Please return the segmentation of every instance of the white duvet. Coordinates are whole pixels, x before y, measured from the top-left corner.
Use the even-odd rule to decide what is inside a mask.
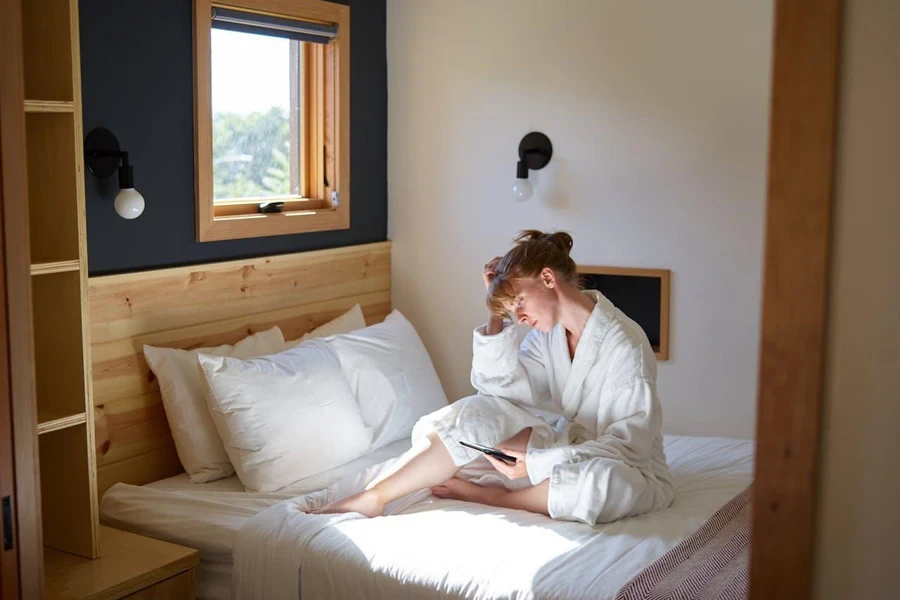
[[[433,499],[425,490],[388,504],[385,517],[367,519],[355,514],[307,515],[304,511],[358,490],[389,467],[391,461],[369,468],[322,491],[282,502],[254,516],[238,531],[234,550],[233,597],[242,599],[411,598],[523,599],[538,598],[612,598],[629,579],[699,527],[711,514],[750,483],[752,443],[743,441],[674,438],[667,445],[675,475],[676,499],[669,509],[598,526],[556,520],[523,511],[512,511],[457,501]]]
[[[117,484],[104,497],[100,509],[104,523],[200,549],[197,598],[302,598],[306,600],[337,598],[546,598],[551,599],[612,598],[629,579],[698,528],[720,507],[751,483],[753,442],[741,440],[666,436],[665,448],[675,487],[675,501],[666,510],[595,527],[550,519],[542,516],[419,495],[412,506],[392,505],[400,514],[370,520],[354,515],[306,515],[296,510],[305,502],[323,498],[292,498],[327,486],[344,477],[339,486],[354,487],[371,475],[379,462],[400,455],[410,443],[398,442],[340,468],[271,494],[243,493],[236,478],[201,485],[184,483],[184,476],[141,487]],[[240,587],[231,589],[231,576]]]

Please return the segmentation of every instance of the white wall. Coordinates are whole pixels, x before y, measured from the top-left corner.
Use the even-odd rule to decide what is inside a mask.
[[[900,223],[900,41],[900,4],[894,0],[856,0],[844,4],[843,48],[839,105],[836,190],[834,210],[825,410],[817,535],[815,597],[820,599],[897,598],[897,560],[900,555],[900,481],[897,477],[897,462],[900,457],[900,235],[897,230]]]
[[[394,242],[393,301],[418,327],[451,399],[470,394],[471,329],[485,318],[480,268],[489,258],[505,252],[513,235],[523,228],[563,229],[575,236],[574,258],[580,263],[672,269],[671,361],[659,365],[659,385],[666,432],[751,437],[754,432],[772,27],[772,0],[681,0],[677,2],[627,2],[619,0],[388,0],[387,36],[389,115],[389,235]],[[551,165],[531,177],[538,183],[534,199],[520,206],[511,199],[519,139],[534,128],[551,136],[555,152]]]

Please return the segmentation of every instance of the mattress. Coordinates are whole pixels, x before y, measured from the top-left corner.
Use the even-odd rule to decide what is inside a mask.
[[[325,488],[344,477],[400,455],[410,447],[410,441],[406,439],[394,442],[334,469],[308,477],[275,492],[267,493],[246,492],[237,475],[202,484],[191,483],[188,474],[184,473],[142,486],[115,484],[103,496],[99,509],[101,522],[106,525],[197,549],[200,554],[200,563],[195,572],[197,599],[231,600],[232,551],[236,531],[253,515],[284,500]]]
[[[329,555],[327,562],[334,566],[341,562],[341,574],[352,580],[355,568],[361,585],[372,585],[372,574],[363,570],[389,573],[395,586],[397,574],[402,573],[411,590],[437,582],[446,587],[459,578],[453,588],[443,587],[448,596],[468,596],[469,590],[478,597],[578,597],[582,591],[596,598],[613,596],[631,577],[697,529],[710,516],[751,482],[753,465],[753,442],[745,440],[666,436],[665,447],[675,486],[675,500],[668,510],[593,528],[579,523],[553,521],[539,515],[479,506],[448,500],[429,499],[395,520],[392,544],[385,544],[383,535],[371,540],[367,524],[344,524],[341,535],[353,537],[354,556]],[[100,505],[101,518],[106,524],[200,549],[201,563],[197,573],[197,598],[229,598],[231,594],[231,555],[237,530],[257,513],[283,500],[324,488],[342,477],[399,455],[409,447],[409,441],[400,441],[334,470],[306,479],[273,494],[247,493],[235,477],[204,484],[190,484],[185,474],[140,487],[118,484],[108,491]],[[503,556],[504,570],[479,558],[471,550],[471,539],[456,534],[476,522],[471,515],[480,518],[472,536],[488,535],[520,557]],[[423,528],[440,528],[450,523],[444,533],[443,570],[453,565],[452,571],[434,572],[436,560],[412,540],[421,539]],[[399,542],[410,535],[410,544]]]

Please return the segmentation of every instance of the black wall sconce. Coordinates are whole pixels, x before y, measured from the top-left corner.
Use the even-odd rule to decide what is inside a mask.
[[[533,194],[533,187],[528,178],[528,170],[541,170],[549,163],[553,152],[552,143],[546,135],[540,132],[530,132],[523,137],[518,148],[519,159],[516,171],[516,180],[512,189],[514,198],[521,202],[529,201]]]
[[[116,211],[123,219],[134,219],[141,215],[145,206],[144,197],[134,188],[133,175],[133,167],[129,164],[127,152],[122,151],[115,135],[106,128],[99,127],[92,130],[85,139],[84,149],[86,166],[91,173],[100,178],[107,178],[117,170],[120,190],[115,199],[114,205]]]

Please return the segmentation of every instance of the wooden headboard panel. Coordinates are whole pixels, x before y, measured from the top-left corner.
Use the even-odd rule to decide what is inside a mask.
[[[182,472],[160,397],[158,386],[142,355],[143,344],[190,349],[236,342],[247,335],[279,324],[287,340],[294,339],[360,303],[368,324],[379,322],[391,311],[390,280],[390,241],[368,245],[110,276],[89,278],[89,299],[93,389],[97,454],[98,488],[101,495],[116,482],[143,484]]]

